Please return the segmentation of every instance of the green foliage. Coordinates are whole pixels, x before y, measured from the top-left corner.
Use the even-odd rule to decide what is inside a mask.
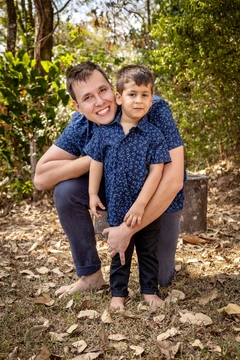
[[[154,50],[146,54],[146,61],[150,62],[158,78],[158,87],[166,96],[170,103],[180,127],[185,144],[186,150],[187,166],[204,166],[219,159],[219,157],[226,157],[236,152],[240,143],[240,118],[239,92],[240,76],[239,68],[240,48],[240,4],[238,0],[228,0],[224,1],[210,0],[201,1],[197,0],[184,0],[180,1],[159,1],[159,12],[155,14],[153,19],[152,40]]]
[[[13,179],[16,174],[11,171],[18,168],[17,176],[25,178],[21,183],[13,181],[15,188],[21,188],[21,192],[24,196],[32,190],[28,185],[29,175],[29,170],[34,171],[30,164],[32,164],[32,160],[29,156],[30,152],[30,143],[35,140],[38,152],[43,151],[43,147],[51,143],[60,131],[61,125],[56,122],[57,117],[67,105],[69,100],[69,96],[66,92],[65,87],[65,76],[63,76],[63,72],[70,63],[56,61],[52,63],[47,61],[41,63],[47,75],[40,76],[35,66],[35,61],[30,59],[27,53],[19,52],[15,58],[10,52],[0,57],[0,131],[1,161],[0,166],[3,170],[3,176],[12,175]],[[30,155],[34,157],[35,153]]]

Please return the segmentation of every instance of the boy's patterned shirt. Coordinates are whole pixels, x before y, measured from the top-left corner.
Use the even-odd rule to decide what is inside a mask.
[[[86,155],[84,149],[93,135],[94,131],[98,126],[94,123],[89,121],[84,116],[77,112],[75,112],[69,123],[63,132],[58,138],[55,143],[55,145],[75,156],[82,156]],[[163,134],[169,151],[183,145],[181,138],[176,125],[173,119],[171,111],[168,103],[158,96],[154,96],[153,103],[147,115],[148,117],[148,121],[160,129]],[[166,211],[167,212],[171,212],[183,209],[184,192],[182,188],[177,195]],[[186,173],[184,179],[186,179]]]
[[[167,163],[172,161],[168,151],[163,135],[156,127],[147,121],[147,115],[140,121],[136,127],[132,127],[126,135],[120,123],[121,111],[110,125],[101,125],[96,129],[92,138],[85,148],[85,153],[95,160],[104,163],[104,168],[107,206],[108,212],[108,223],[112,226],[117,226],[122,223],[125,215],[137,198],[142,188],[149,173],[150,164]]]

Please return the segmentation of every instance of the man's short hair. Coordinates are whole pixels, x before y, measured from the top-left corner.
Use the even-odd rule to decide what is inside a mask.
[[[98,65],[90,61],[86,61],[79,64],[78,64],[71,69],[67,76],[66,84],[67,88],[67,92],[69,93],[73,100],[77,102],[77,100],[75,94],[73,90],[73,84],[77,82],[86,82],[95,70],[99,71],[107,81],[109,83],[108,77],[107,76],[102,68]]]
[[[155,76],[154,75],[149,69],[149,68],[143,65],[127,65],[120,69],[116,74],[116,89],[121,95],[124,89],[124,84],[125,84],[131,81],[134,81],[137,86],[146,85],[146,86],[150,84],[152,93],[153,93],[154,89]]]

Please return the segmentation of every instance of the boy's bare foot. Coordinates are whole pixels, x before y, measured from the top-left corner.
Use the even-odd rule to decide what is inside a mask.
[[[151,308],[152,309],[154,310],[158,308],[163,307],[164,303],[164,302],[158,295],[154,294],[143,294],[144,299],[148,304]]]
[[[80,277],[76,282],[70,285],[62,286],[55,292],[55,295],[59,296],[59,298],[62,298],[63,296],[75,294],[77,292],[91,290],[97,290],[102,287],[105,283],[102,273],[101,269],[96,272],[90,275]]]
[[[123,297],[112,297],[110,304],[110,308],[113,309],[121,310],[125,310],[125,306],[124,305],[125,298]]]

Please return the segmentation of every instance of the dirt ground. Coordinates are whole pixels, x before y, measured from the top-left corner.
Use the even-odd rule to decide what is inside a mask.
[[[148,309],[144,304],[139,293],[137,265],[137,259],[134,258],[129,286],[131,290],[125,313],[112,313],[108,308],[110,297],[108,286],[96,293],[81,294],[61,299],[56,298],[54,293],[60,285],[74,282],[76,278],[68,243],[62,230],[51,198],[47,197],[35,202],[27,201],[14,205],[6,216],[0,218],[0,359],[40,360],[55,359],[174,359],[240,359],[240,191],[240,169],[236,163],[224,161],[200,173],[209,176],[208,188],[207,231],[190,234],[180,234],[176,256],[176,275],[170,287],[161,289],[161,296],[166,302],[165,308],[154,312]],[[98,247],[103,266],[103,270],[106,281],[108,281],[110,260],[108,256],[106,242],[99,237]],[[84,310],[95,311],[99,313],[92,318],[85,314],[82,319],[78,313]],[[86,345],[75,345],[80,340]]]

